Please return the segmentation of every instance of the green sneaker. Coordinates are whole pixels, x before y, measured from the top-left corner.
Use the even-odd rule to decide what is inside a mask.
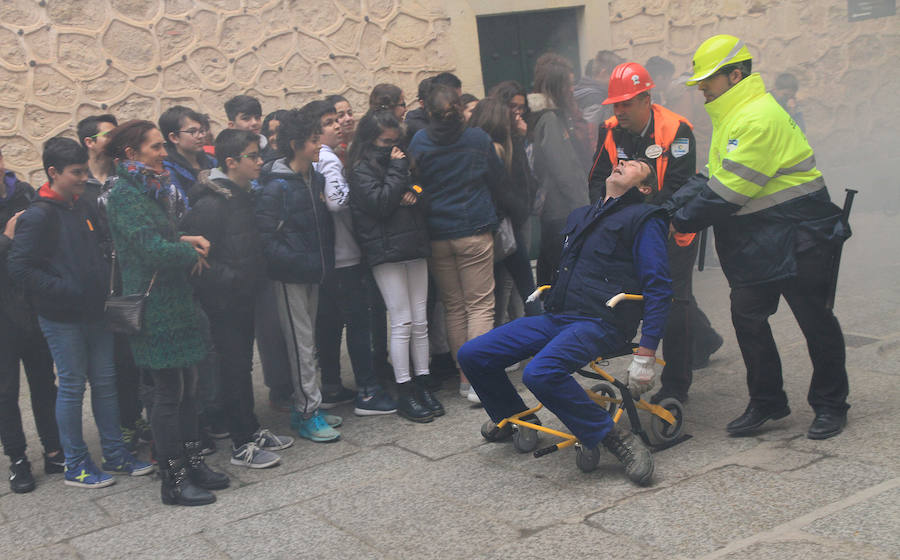
[[[299,436],[315,442],[330,442],[337,441],[340,437],[340,433],[330,426],[324,415],[319,410],[311,417],[307,419],[303,419],[301,414],[296,411],[292,411],[291,420],[291,424],[297,432]]]
[[[122,439],[128,451],[133,453],[136,449],[139,442],[137,432],[135,429],[128,428],[124,426],[119,426],[122,434]]]

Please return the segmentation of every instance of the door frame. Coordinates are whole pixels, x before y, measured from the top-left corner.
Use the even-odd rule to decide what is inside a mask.
[[[582,65],[600,50],[611,48],[610,35],[609,4],[604,0],[445,0],[446,13],[450,16],[452,24],[451,42],[456,52],[456,73],[463,83],[465,90],[479,97],[484,96],[482,70],[476,18],[480,16],[551,10],[566,8],[582,8],[577,10],[577,22],[580,60]]]

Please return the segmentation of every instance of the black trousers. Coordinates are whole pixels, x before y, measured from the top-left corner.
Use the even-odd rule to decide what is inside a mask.
[[[116,370],[116,378],[120,421],[120,425],[127,428],[134,429],[136,420],[141,417],[142,405],[140,398],[140,370],[135,363],[127,335],[114,334],[114,358]]]
[[[666,363],[661,374],[661,384],[669,391],[686,395],[692,382],[693,329],[692,308],[696,306],[692,290],[692,275],[694,263],[697,256],[699,243],[696,238],[689,246],[681,247],[675,242],[674,238],[670,238],[667,243],[670,276],[672,281],[673,301],[666,323],[663,340],[664,359]]]
[[[213,342],[217,349],[218,365],[217,370],[221,401],[225,412],[224,419],[234,445],[236,449],[251,440],[253,434],[261,427],[254,412],[254,398],[252,376],[252,368],[254,333],[254,312],[252,306],[231,309],[226,313],[208,312]]]
[[[846,401],[849,391],[845,360],[845,344],[840,326],[832,311],[826,308],[825,303],[830,282],[833,251],[826,247],[817,247],[797,255],[798,275],[789,279],[731,289],[731,311],[738,342],[747,370],[747,381],[751,403],[765,407],[780,407],[787,404],[787,397],[783,389],[782,366],[768,320],[776,311],[782,295],[787,301],[807,341],[807,346],[813,365],[813,373],[808,395],[808,403],[816,412],[831,411],[844,412],[849,406]]]
[[[0,440],[6,455],[13,459],[25,456],[26,444],[18,402],[20,393],[20,360],[23,365],[29,386],[32,409],[39,437],[46,453],[61,450],[55,411],[57,388],[55,383],[54,366],[50,351],[40,330],[24,331],[0,312]]]
[[[542,218],[541,223],[540,242],[540,250],[536,269],[537,281],[537,286],[552,284],[552,280],[555,273],[558,268],[562,252],[564,238],[562,231],[566,224],[566,219],[558,220],[543,220]],[[523,297],[528,296],[522,293]]]
[[[394,381],[394,377],[392,368],[388,361],[388,347],[387,314],[386,307],[379,289],[370,270],[366,273],[366,287],[371,315],[371,336],[374,367],[378,378],[383,382],[390,384]]]
[[[154,403],[151,409],[150,420],[158,459],[179,458],[183,456],[183,442],[199,440],[199,429],[197,399],[198,376],[196,367],[171,369],[148,370],[153,382]]]

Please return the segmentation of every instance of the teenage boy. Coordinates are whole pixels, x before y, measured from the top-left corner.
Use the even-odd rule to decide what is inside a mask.
[[[321,124],[321,148],[314,169],[325,177],[324,198],[334,222],[334,246],[335,267],[320,287],[315,335],[322,375],[322,409],[329,409],[341,404],[355,402],[355,414],[363,416],[396,413],[396,402],[379,386],[375,375],[371,342],[371,319],[365,280],[368,269],[362,262],[362,253],[354,238],[351,212],[349,202],[349,188],[341,161],[334,150],[341,140],[341,128],[334,105],[327,100],[310,102],[303,111]],[[342,331],[347,328],[347,345],[356,383],[356,392],[343,387],[340,376],[340,352]]]
[[[111,485],[114,481],[108,473],[138,476],[152,473],[153,466],[132,456],[123,442],[119,422],[112,334],[106,327],[103,313],[109,278],[109,266],[102,251],[95,213],[81,198],[88,175],[88,152],[77,142],[67,138],[51,138],[44,146],[43,165],[49,181],[40,188],[36,201],[19,218],[7,265],[11,277],[26,288],[36,308],[39,323],[56,365],[59,382],[56,413],[66,463],[65,484],[79,487],[96,488]],[[100,436],[103,455],[102,471],[93,463],[82,434],[82,409],[85,384],[90,380],[92,411]]]
[[[319,285],[334,266],[334,230],[332,220],[324,201],[325,178],[313,169],[313,163],[318,160],[320,149],[320,122],[309,115],[295,110],[286,115],[279,129],[279,145],[284,157],[264,166],[260,182],[262,186],[257,205],[256,217],[269,277],[274,281],[279,316],[291,364],[291,379],[294,387],[291,423],[300,436],[316,442],[336,441],[341,435],[333,428],[343,421],[338,417],[320,413],[321,396],[316,365],[314,337]]]
[[[104,149],[108,141],[108,133],[118,126],[117,119],[111,114],[103,114],[90,116],[83,119],[77,124],[77,131],[78,139],[88,152],[89,157],[88,166],[90,174],[87,185],[87,192],[99,196],[102,187],[108,178],[114,171],[114,161],[105,153]]]
[[[355,133],[356,122],[352,108],[348,100],[341,95],[335,94],[325,98],[326,102],[334,107],[337,122],[340,127],[340,140],[338,146],[333,149],[343,163],[349,146],[352,143]]]
[[[184,106],[177,105],[165,111],[160,117],[158,124],[166,143],[167,156],[164,162],[165,169],[169,172],[171,180],[186,194],[196,182],[199,172],[216,166],[216,160],[204,152],[205,139],[209,131],[208,120],[205,116]]]
[[[255,198],[250,184],[259,177],[262,162],[257,134],[246,130],[226,129],[216,138],[216,157],[221,166],[202,173],[191,194],[195,202],[180,226],[189,235],[201,235],[210,241],[210,251],[207,260],[210,268],[195,278],[200,302],[210,321],[211,333],[219,359],[218,368],[223,408],[228,411],[226,422],[232,441],[231,463],[250,468],[263,468],[277,465],[281,458],[271,451],[290,447],[294,440],[286,436],[277,436],[260,426],[254,412],[252,369],[254,330],[254,301],[264,265],[255,218]]]
[[[246,95],[238,95],[228,100],[224,106],[228,120],[227,126],[232,129],[245,130],[252,132],[258,136],[262,136],[262,110],[260,102],[256,98]],[[260,140],[263,149],[265,147],[266,139],[263,136]]]
[[[34,419],[44,450],[44,469],[47,474],[63,472],[65,463],[61,448],[55,413],[55,406],[57,390],[51,354],[37,323],[37,317],[22,288],[13,284],[7,273],[6,259],[14,238],[17,219],[30,204],[35,190],[27,183],[18,180],[14,172],[6,170],[0,152],[0,268],[0,438],[5,453],[10,459],[9,481],[11,490],[16,493],[31,492],[36,486],[26,454],[26,442],[18,402],[20,391],[20,361],[24,366],[29,386]]]

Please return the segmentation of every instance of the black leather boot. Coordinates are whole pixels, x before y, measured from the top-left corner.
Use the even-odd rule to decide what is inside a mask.
[[[416,389],[412,380],[398,384],[397,413],[402,416],[414,422],[425,423],[433,421],[435,415],[419,401],[416,396]]]
[[[201,453],[203,445],[201,441],[189,441],[184,443],[185,462],[189,478],[194,485],[207,490],[218,490],[228,488],[230,481],[227,475],[212,470],[205,462]]]
[[[443,406],[432,393],[430,387],[430,381],[431,375],[414,376],[415,390],[415,394],[418,401],[436,417],[444,416],[445,410]]]
[[[652,456],[648,448],[631,432],[622,429],[616,424],[602,440],[602,445],[624,465],[627,476],[634,482],[640,485],[648,485],[651,479],[654,471],[654,464]]]
[[[207,505],[215,502],[216,498],[212,493],[193,484],[189,479],[183,458],[170,458],[165,461],[165,466],[161,471],[162,475],[161,494],[162,503],[166,505],[173,505],[196,506]]]

